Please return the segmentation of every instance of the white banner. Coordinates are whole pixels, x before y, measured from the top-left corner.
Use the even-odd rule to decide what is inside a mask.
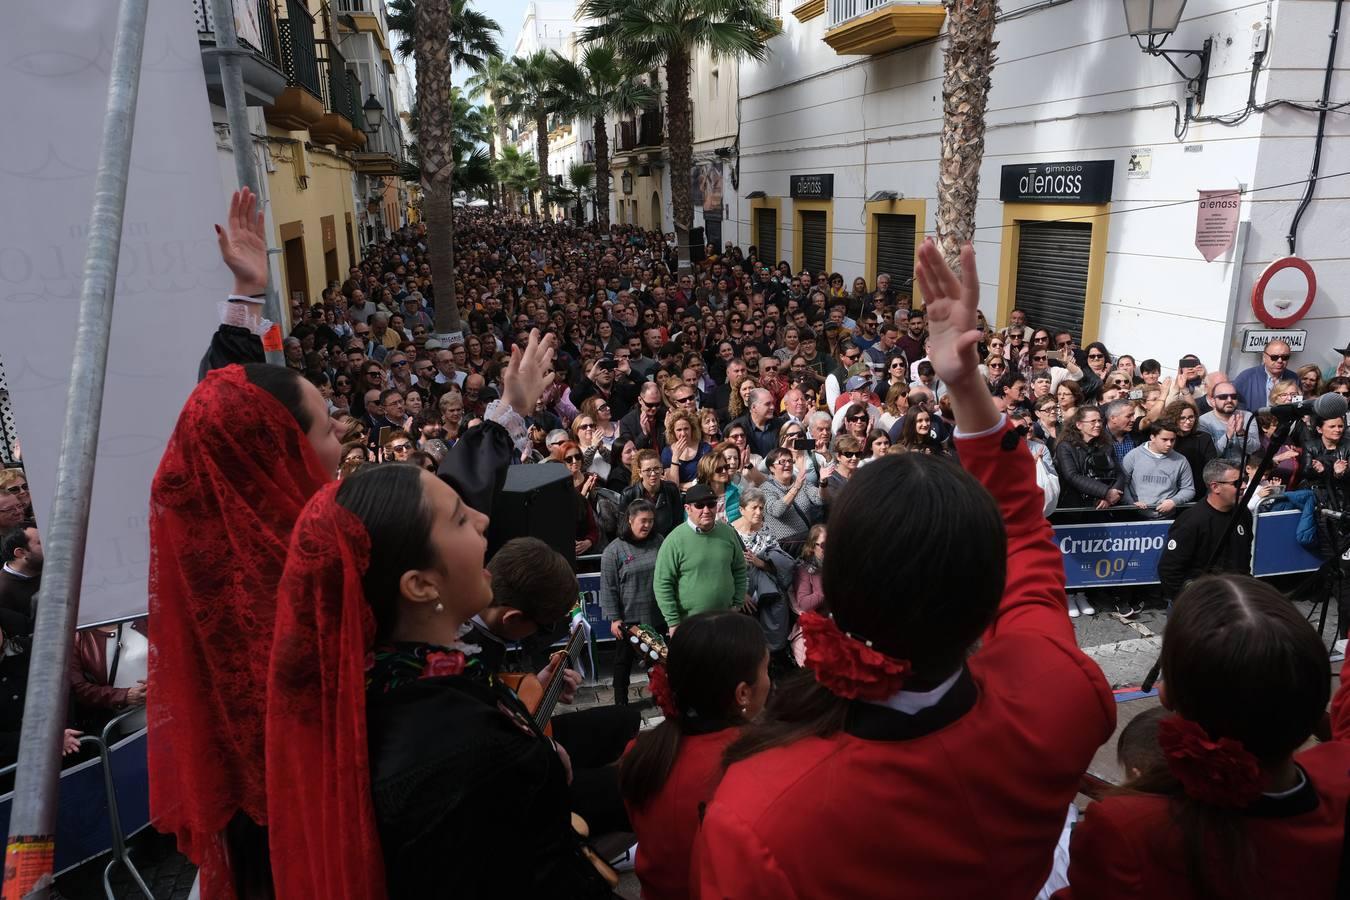
[[[230,289],[229,273],[220,262],[212,224],[224,219],[225,201],[192,7],[181,0],[151,0],[131,165],[79,619],[83,624],[145,611],[148,558],[147,517],[149,485],[215,325],[217,303]],[[0,36],[0,58],[6,59],[6,127],[0,130],[0,182],[6,213],[0,220],[0,345],[39,526],[49,513],[66,402],[95,172],[97,168],[118,4],[109,0],[15,0]]]

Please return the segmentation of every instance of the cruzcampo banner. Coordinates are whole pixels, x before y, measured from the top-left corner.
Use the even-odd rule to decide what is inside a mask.
[[[1056,543],[1062,552],[1068,590],[1158,583],[1157,568],[1165,547],[1171,520],[1061,525],[1054,526]]]

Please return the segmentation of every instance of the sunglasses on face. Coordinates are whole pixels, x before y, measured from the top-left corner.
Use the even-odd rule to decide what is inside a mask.
[[[1266,354],[1267,358],[1273,361],[1287,361],[1291,358],[1291,354]]]
[[[564,461],[568,464],[579,464],[583,461],[583,457],[579,455],[568,455]]]
[[[15,495],[28,492],[28,486],[25,482],[24,484],[13,485],[7,488],[6,489],[7,493]]]
[[[412,449],[410,444],[406,443],[395,443],[388,446],[388,451],[395,453],[406,452]]]
[[[862,455],[858,452],[854,451],[840,451],[838,455],[844,459],[857,459]]]
[[[594,423],[588,423],[578,423],[575,427],[579,430],[592,430],[596,427]]]
[[[701,500],[687,504],[698,510],[707,510],[715,508],[717,504],[715,500]]]
[[[1239,396],[1235,393],[1225,393],[1223,394],[1215,394],[1214,397],[1217,400],[1236,400]]]
[[[1038,362],[1044,362],[1048,361],[1048,356],[1044,355],[1037,355],[1032,357],[1033,361]]]
[[[865,414],[860,414],[856,415],[847,417],[847,421],[852,422],[864,422],[868,420],[868,416]]]

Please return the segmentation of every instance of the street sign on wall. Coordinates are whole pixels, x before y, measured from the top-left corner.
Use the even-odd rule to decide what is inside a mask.
[[[1286,330],[1250,329],[1244,332],[1243,352],[1259,353],[1272,341],[1279,340],[1289,345],[1291,352],[1302,352],[1305,348],[1307,330]]]

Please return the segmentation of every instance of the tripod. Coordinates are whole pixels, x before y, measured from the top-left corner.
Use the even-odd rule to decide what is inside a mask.
[[[1314,607],[1308,612],[1308,621],[1311,622],[1314,612],[1318,613],[1317,630],[1321,639],[1325,640],[1325,627],[1328,617],[1331,598],[1335,596],[1338,602],[1338,618],[1337,633],[1333,638],[1332,647],[1337,636],[1346,629],[1345,604],[1340,602],[1347,585],[1346,562],[1343,558],[1350,549],[1350,513],[1341,510],[1320,508],[1316,512],[1324,521],[1330,541],[1332,552],[1328,559],[1317,569],[1300,582],[1290,594],[1297,595],[1314,584],[1324,583],[1326,587],[1319,601],[1314,600]]]

